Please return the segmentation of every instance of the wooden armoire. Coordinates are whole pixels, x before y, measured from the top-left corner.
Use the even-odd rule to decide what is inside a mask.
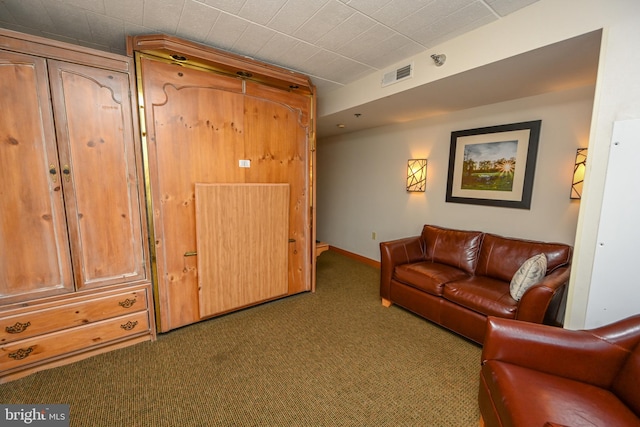
[[[155,276],[156,313],[160,331],[166,331],[218,315],[296,293],[313,290],[315,285],[314,169],[315,141],[315,89],[308,77],[288,70],[170,36],[148,35],[128,38],[128,53],[135,57],[138,76],[139,104],[149,200],[152,266]]]
[[[134,62],[131,58],[5,30],[0,32],[0,382],[42,369],[70,362],[98,353],[155,338],[155,329],[148,248],[148,237],[135,87]]]

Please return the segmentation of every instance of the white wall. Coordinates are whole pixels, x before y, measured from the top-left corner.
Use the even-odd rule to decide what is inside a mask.
[[[598,326],[640,312],[640,286],[628,285],[637,281],[632,268],[622,270],[596,258],[602,204],[605,197],[605,188],[610,142],[615,121],[640,118],[640,24],[640,0],[542,0],[497,21],[434,48],[435,53],[446,52],[448,67],[440,67],[436,73],[390,89],[396,91],[409,89],[408,85],[420,85],[453,74],[599,29],[604,30],[589,141],[589,157],[583,198],[580,204],[565,326],[571,329]],[[379,76],[370,76],[319,99],[319,116],[325,115],[391,94],[379,90]],[[591,293],[592,287],[605,288],[611,293],[617,293],[629,302],[622,309],[610,311],[604,317],[588,318],[587,309],[591,299],[596,297],[597,293]],[[609,250],[625,258],[628,247],[635,247],[632,234],[623,234],[608,243]],[[603,273],[601,277],[607,277],[605,282],[594,280],[593,275],[594,268]],[[369,193],[363,187],[367,200],[380,200],[376,193]],[[621,192],[614,191],[611,197],[622,197]],[[423,55],[413,59],[426,61]],[[461,58],[459,62],[454,62],[449,58]]]
[[[475,229],[509,236],[574,244],[579,202],[569,200],[571,178],[576,149],[587,145],[593,99],[593,86],[564,92],[554,93],[481,107],[430,119],[356,132],[319,141],[317,152],[317,228],[318,238],[340,248],[379,261],[379,242],[418,234],[425,223],[461,229]],[[451,131],[534,120],[542,120],[531,210],[450,203],[445,202]],[[422,193],[406,193],[406,161],[411,158],[428,158],[426,191]],[[376,232],[376,240],[372,239],[372,232]]]
[[[640,213],[640,192],[636,189],[640,181],[640,169],[637,164],[637,160],[640,156],[640,119],[615,122],[610,147],[609,161],[605,183],[605,189],[597,240],[589,299],[585,327],[591,327],[606,323],[619,313],[634,313],[640,311],[640,299],[638,293],[638,282],[629,272],[635,270],[634,266],[638,259],[637,245],[640,240],[640,227],[636,226]]]

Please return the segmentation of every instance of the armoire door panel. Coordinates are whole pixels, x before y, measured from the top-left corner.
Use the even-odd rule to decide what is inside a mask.
[[[57,61],[49,61],[49,70],[53,105],[56,118],[61,167],[61,177],[65,193],[68,227],[71,238],[71,245],[77,289],[141,280],[146,277],[142,240],[142,218],[139,202],[138,185],[131,105],[129,97],[129,79],[128,74]]]
[[[245,87],[245,94],[251,97],[270,101],[284,105],[298,112],[298,121],[300,126],[307,129],[310,125],[309,120],[311,114],[310,107],[310,100],[309,96],[297,93],[259,84],[253,82],[247,81]]]
[[[73,283],[63,202],[61,169],[58,164],[54,128],[52,120],[45,59],[0,50],[0,184],[0,279],[0,300],[4,303],[14,302],[72,291]]]
[[[160,105],[167,101],[167,95],[166,91],[169,86],[177,90],[190,87],[215,89],[230,92],[243,93],[243,83],[240,78],[216,74],[214,79],[211,72],[196,68],[178,66],[174,63],[169,63],[143,55],[140,59],[141,72],[143,77],[143,81],[144,95],[146,103],[154,105]]]
[[[209,73],[154,61],[142,61],[143,86],[144,90],[151,192],[154,209],[153,214],[161,323],[161,330],[168,330],[200,320],[198,297],[195,210],[195,183],[235,182],[244,180],[244,171],[238,168],[238,159],[244,158],[242,113],[243,109],[242,94],[227,88],[228,77],[220,85]]]
[[[288,184],[196,184],[196,208],[199,294],[200,298],[200,316],[204,318],[286,295],[288,291],[288,263],[287,248],[288,244],[289,188]]]
[[[309,128],[304,121],[308,114],[308,101],[305,109],[302,105],[295,107],[268,99],[245,96],[245,151],[247,158],[252,159],[251,168],[247,170],[246,182],[281,183],[288,183],[290,187],[289,218],[289,292],[294,293],[310,290],[309,261],[311,257],[310,230],[308,181],[309,161],[307,153]]]

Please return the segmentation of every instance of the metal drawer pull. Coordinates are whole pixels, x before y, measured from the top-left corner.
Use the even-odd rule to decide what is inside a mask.
[[[128,298],[127,299],[118,303],[121,307],[125,308],[129,308],[133,306],[136,303],[137,299],[134,299],[132,300]]]
[[[34,345],[25,349],[19,349],[15,352],[9,353],[8,356],[13,359],[18,360],[22,360],[29,356],[34,349]]]
[[[133,321],[135,322],[130,321],[125,324],[120,325],[121,328],[127,331],[129,331],[133,329],[137,326],[138,322],[139,321]]]
[[[16,324],[12,326],[7,326],[5,329],[6,332],[11,334],[15,334],[23,332],[32,324],[29,322],[24,323],[16,322]]]

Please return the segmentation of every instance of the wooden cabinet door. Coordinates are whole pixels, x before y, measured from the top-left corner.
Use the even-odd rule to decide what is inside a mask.
[[[0,275],[0,302],[5,303],[14,302],[72,291],[73,285],[64,210],[61,176],[56,149],[45,60],[27,55],[0,51]]]
[[[76,288],[81,289],[146,279],[142,238],[142,221],[139,194],[128,74],[51,60],[49,64],[49,72],[63,182]]]
[[[244,139],[246,159],[252,159],[251,168],[246,170],[246,182],[277,183],[288,183],[290,187],[289,215],[288,280],[288,289],[290,294],[301,292],[311,288],[310,266],[312,257],[311,253],[310,192],[310,164],[308,152],[310,125],[310,102],[309,97],[253,83],[247,81],[245,98]]]
[[[142,64],[151,190],[154,214],[155,246],[157,265],[161,331],[166,331],[200,320],[198,293],[197,256],[188,256],[196,252],[195,183],[236,182],[243,180],[243,171],[238,166],[238,159],[244,158],[241,81],[228,77],[211,78],[211,73],[143,59]]]

